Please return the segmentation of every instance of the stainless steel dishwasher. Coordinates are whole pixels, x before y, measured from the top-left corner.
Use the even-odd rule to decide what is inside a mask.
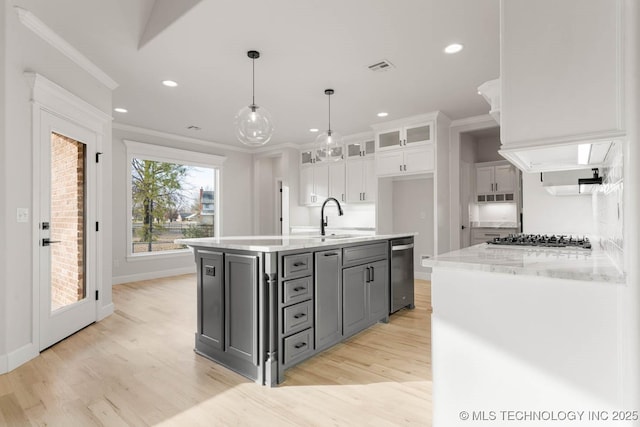
[[[414,302],[414,261],[413,256],[414,240],[413,236],[404,238],[394,239],[390,241],[390,251],[391,255],[390,268],[390,306],[390,313],[393,313],[405,307],[412,309],[415,307]]]

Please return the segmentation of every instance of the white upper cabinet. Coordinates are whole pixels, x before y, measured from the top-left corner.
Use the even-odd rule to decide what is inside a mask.
[[[389,129],[376,134],[376,146],[379,151],[391,150],[404,147],[424,145],[433,141],[433,137],[434,125],[432,121],[429,122],[398,127]]]
[[[347,203],[372,202],[376,201],[377,185],[377,178],[375,174],[375,165],[374,156],[376,152],[375,140],[372,133],[368,132],[345,137],[346,199]]]
[[[436,147],[438,143],[438,139],[448,127],[449,120],[442,113],[434,112],[401,120],[373,125],[375,131],[376,153],[376,176],[398,176],[403,175],[434,172],[436,167]],[[441,138],[444,145],[446,138]],[[439,134],[436,127],[440,129]]]
[[[513,202],[517,199],[518,189],[518,172],[514,166],[506,161],[502,162],[498,162],[476,163],[476,202]]]
[[[300,152],[301,167],[300,168],[300,203],[303,205],[313,205],[322,203],[329,195],[329,163],[319,161],[319,157],[316,150],[306,150]],[[344,167],[344,162],[340,161],[338,163]]]
[[[372,156],[375,152],[375,143],[374,139],[368,139],[370,140],[356,141],[346,144],[346,158],[349,159],[360,157]]]
[[[379,176],[392,176],[433,172],[435,165],[434,143],[426,146],[379,153],[376,156],[376,174]]]
[[[501,0],[501,43],[500,110],[502,154],[522,169],[536,171],[553,168],[560,159],[551,152],[547,154],[536,149],[607,141],[624,135],[623,110],[623,2],[619,0]],[[544,158],[533,158],[542,153]]]
[[[329,197],[333,197],[341,202],[346,202],[346,188],[345,165],[345,161],[339,161],[337,162],[333,162],[328,165],[328,173],[329,191],[328,193]]]
[[[365,157],[348,160],[346,164],[346,201],[350,203],[361,202],[373,202],[376,200],[377,186],[377,179],[375,173],[375,164],[374,159]]]

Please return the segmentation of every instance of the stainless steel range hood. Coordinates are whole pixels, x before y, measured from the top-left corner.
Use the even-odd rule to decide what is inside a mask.
[[[586,168],[600,167],[604,161],[612,143],[612,140],[583,143],[565,143],[549,145],[527,147],[523,146],[512,147],[503,145],[499,151],[500,154],[524,172],[542,172],[572,170],[578,170]]]
[[[593,173],[592,169],[581,169],[579,170],[541,172],[540,177],[543,188],[550,194],[556,196],[568,196],[589,195],[598,190],[599,185],[595,184],[583,185],[581,189],[579,185],[579,180],[593,180]]]

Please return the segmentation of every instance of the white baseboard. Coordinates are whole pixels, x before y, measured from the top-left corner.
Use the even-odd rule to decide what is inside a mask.
[[[139,281],[148,280],[179,275],[194,273],[196,272],[196,266],[194,262],[193,266],[179,268],[168,270],[153,271],[128,275],[120,276],[116,276],[112,278],[112,284],[115,285]]]
[[[115,304],[111,303],[105,306],[100,306],[98,309],[97,317],[97,321],[99,321],[113,314],[114,310],[114,305]]]
[[[7,372],[11,371],[34,358],[38,356],[39,354],[38,346],[34,343],[29,343],[12,352],[8,353],[6,357]]]
[[[3,354],[1,355],[0,356],[0,375],[8,372],[7,354]]]
[[[431,273],[429,272],[422,272],[414,271],[414,279],[430,281],[431,279]]]

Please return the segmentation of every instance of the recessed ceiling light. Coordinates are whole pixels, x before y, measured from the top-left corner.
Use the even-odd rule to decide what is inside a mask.
[[[452,54],[460,52],[463,48],[463,45],[458,43],[454,43],[445,47],[444,52],[448,54]]]
[[[174,81],[170,80],[165,80],[161,82],[163,83],[162,84],[168,87],[177,87],[178,85],[178,83]]]
[[[384,117],[388,116],[388,113],[386,112],[381,112],[377,113],[377,116],[380,117]]]
[[[127,113],[128,111],[127,109],[119,107],[115,108],[114,107],[114,111],[120,113]]]
[[[317,128],[310,128],[309,131],[312,132],[317,132],[320,130]]]

